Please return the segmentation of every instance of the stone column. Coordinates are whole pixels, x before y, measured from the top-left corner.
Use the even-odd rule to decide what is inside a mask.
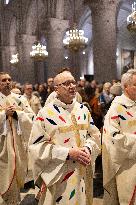
[[[6,53],[6,50],[9,50],[7,49],[3,46],[4,42],[4,38],[5,24],[4,26],[5,22],[3,24],[4,10],[4,0],[1,0],[0,3],[0,71],[3,71],[3,67],[5,66],[3,62],[3,58],[5,53]]]
[[[17,39],[17,48],[19,55],[19,63],[18,67],[19,77],[20,82],[23,83],[28,82],[33,83],[37,82],[35,80],[34,65],[33,61],[30,57],[30,51],[32,51],[32,46],[36,38],[35,36],[25,34],[21,34],[20,37],[18,34]]]
[[[88,1],[89,3],[88,4],[91,10],[92,16],[92,26],[93,32],[92,30],[93,36],[93,46],[94,66],[94,77],[97,81],[101,82],[106,81],[111,81],[111,80],[116,78],[117,74],[116,61],[116,18],[117,6],[118,0],[90,0]]]
[[[63,19],[64,15],[64,0],[57,0],[56,11],[56,18],[59,19]]]
[[[47,47],[49,55],[48,60],[48,76],[53,76],[57,74],[61,67],[63,67],[65,63],[64,60],[64,51],[63,40],[65,33],[65,32],[68,27],[68,22],[67,20],[63,20],[54,18],[50,18],[50,29],[48,35],[48,43]]]

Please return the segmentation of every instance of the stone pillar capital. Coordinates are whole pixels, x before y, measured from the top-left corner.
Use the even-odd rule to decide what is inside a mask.
[[[49,23],[50,27],[49,25],[48,37],[48,41],[50,45],[49,47],[52,46],[58,47],[62,48],[63,46],[63,38],[66,30],[69,26],[69,21],[67,20],[63,20],[54,18],[50,18],[49,21]]]
[[[50,27],[50,31],[59,32],[60,33],[66,30],[69,26],[69,21],[67,20],[52,18],[50,18],[49,21]]]

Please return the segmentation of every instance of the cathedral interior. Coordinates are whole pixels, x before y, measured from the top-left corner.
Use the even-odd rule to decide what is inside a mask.
[[[14,81],[18,82],[22,85],[28,82],[34,85],[37,83],[42,84],[48,81],[46,79],[53,78],[60,70],[60,68],[69,68],[76,80],[86,79],[88,82],[94,79],[99,83],[110,82],[121,79],[121,75],[130,69],[136,68],[136,0],[0,0],[0,72],[6,72],[10,74]],[[103,192],[102,183],[102,174],[94,179],[94,198],[100,198],[99,200],[94,202],[94,205],[101,205],[102,203]],[[20,204],[27,205],[26,201],[23,199],[27,193],[23,193],[21,198],[25,201]],[[33,190],[34,193],[30,192],[33,198],[35,191]],[[30,205],[31,199],[28,199]]]
[[[127,27],[127,18],[132,11],[133,0],[54,0],[0,0],[0,71],[7,71],[12,75],[13,79],[21,83],[28,82],[34,83],[38,82],[41,83],[46,81],[48,77],[53,77],[58,72],[61,67],[69,67],[77,79],[84,76],[84,75],[95,79],[99,82],[109,81],[113,79],[120,79],[122,73],[130,66],[135,67],[136,63],[136,36],[135,29],[130,31]],[[84,31],[84,35],[88,40],[87,44],[84,48],[74,51],[65,47],[63,41],[66,37],[66,32],[75,25],[76,23],[76,28]],[[43,61],[36,61],[30,57],[32,46],[37,40],[47,47],[48,57]],[[11,64],[10,61],[13,54],[14,56],[17,52],[19,61],[17,65]]]

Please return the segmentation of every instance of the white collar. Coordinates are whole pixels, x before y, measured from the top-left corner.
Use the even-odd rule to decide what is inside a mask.
[[[128,107],[130,107],[136,105],[136,102],[132,100],[124,94],[123,94],[120,96],[115,97],[115,100],[114,98],[113,102],[124,105]]]

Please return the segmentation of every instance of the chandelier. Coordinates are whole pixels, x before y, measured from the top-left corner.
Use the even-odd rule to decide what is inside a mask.
[[[72,51],[76,52],[80,50],[85,48],[87,46],[88,38],[84,37],[84,32],[83,30],[79,30],[77,27],[75,21],[76,23],[76,17],[75,4],[75,0],[73,0],[73,8],[72,6],[73,12],[73,24],[72,28],[67,31],[66,33],[66,37],[63,41],[64,47]]]
[[[68,30],[66,33],[66,37],[63,41],[64,47],[71,50],[76,52],[80,50],[85,48],[87,46],[88,38],[84,37],[84,32],[85,31],[76,29],[76,26],[74,26],[73,29]]]
[[[136,33],[136,3],[135,1],[133,5],[132,3],[132,12],[127,18],[127,29],[130,31],[135,31]]]
[[[17,65],[19,61],[18,57],[18,53],[14,55],[12,55],[12,57],[10,61],[11,64],[13,65]]]
[[[43,61],[47,58],[48,54],[47,49],[46,51],[46,46],[41,44],[39,40],[36,41],[32,47],[32,51],[30,53],[30,57],[35,61]],[[37,19],[37,37],[38,39],[40,38],[39,25],[38,10],[38,0],[36,0],[36,7],[37,11],[36,9],[37,13],[36,11]]]
[[[39,42],[38,42],[32,46],[32,51],[30,53],[30,57],[35,60],[37,61],[41,61],[45,60],[45,59],[48,55],[48,53],[46,49],[46,46],[43,45]]]

